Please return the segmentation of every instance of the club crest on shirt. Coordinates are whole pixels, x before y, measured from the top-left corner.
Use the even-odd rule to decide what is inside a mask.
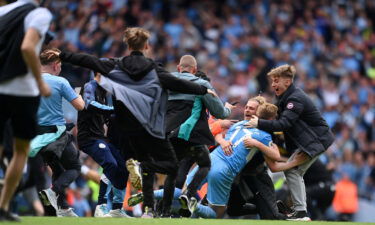
[[[287,109],[292,109],[294,107],[293,103],[288,103],[287,105]]]

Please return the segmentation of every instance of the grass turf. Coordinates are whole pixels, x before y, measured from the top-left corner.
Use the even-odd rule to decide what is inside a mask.
[[[365,223],[343,222],[335,222],[317,221],[309,222],[287,221],[277,221],[255,220],[246,220],[212,219],[147,219],[143,219],[107,218],[67,218],[45,217],[22,217],[22,223],[0,223],[3,224],[7,224],[38,225],[97,225],[139,225],[210,225],[214,224],[221,225],[275,225],[273,224],[282,225],[306,225],[306,223],[309,225],[316,225],[320,224],[325,225],[346,225],[375,224],[375,223]]]

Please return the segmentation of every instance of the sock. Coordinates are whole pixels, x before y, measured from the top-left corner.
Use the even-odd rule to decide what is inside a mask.
[[[99,205],[108,203],[107,202],[106,196],[107,188],[107,184],[101,180],[99,186],[99,193],[98,198],[98,202],[97,204]]]
[[[107,207],[108,209],[112,209],[113,197],[113,192],[112,185],[110,182],[107,184],[107,188],[105,197],[107,200]]]
[[[160,190],[155,190],[154,193],[154,197],[156,200],[160,200],[163,199],[164,189],[158,189]],[[177,200],[182,193],[182,190],[178,188],[175,188],[173,199]]]
[[[197,208],[194,214],[195,214],[200,217],[207,218],[216,218],[216,213],[211,207],[200,204],[199,205],[198,203]]]
[[[114,187],[112,187],[113,195],[113,200],[112,209],[121,209],[123,204],[124,199],[126,191],[126,188],[125,188],[121,190]]]

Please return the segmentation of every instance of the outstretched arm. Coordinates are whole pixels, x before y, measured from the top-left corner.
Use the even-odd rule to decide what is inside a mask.
[[[303,152],[298,152],[292,159],[292,160],[285,162],[279,162],[274,160],[267,157],[265,157],[265,160],[268,166],[272,172],[278,172],[288,170],[292,168],[302,164],[309,160],[310,158],[307,154]]]
[[[77,66],[83,67],[105,75],[107,74],[114,68],[115,64],[115,60],[113,59],[101,59],[95,56],[87,54],[81,53],[75,53],[64,51],[59,54],[60,59],[64,62],[67,62]]]
[[[244,142],[245,146],[249,148],[254,147],[258,148],[264,155],[274,160],[279,160],[280,156],[280,154],[277,145],[273,144],[273,142],[271,146],[267,146],[257,140],[250,137],[246,137],[244,140]]]

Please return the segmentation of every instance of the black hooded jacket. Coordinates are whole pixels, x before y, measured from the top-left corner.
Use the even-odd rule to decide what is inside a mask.
[[[101,59],[87,54],[64,52],[60,53],[60,58],[62,61],[71,63],[83,67],[88,68],[105,76],[113,70],[116,65],[128,75],[133,81],[140,81],[151,71],[155,69],[162,88],[178,92],[189,94],[203,95],[207,93],[207,88],[190,81],[180,79],[172,75],[167,71],[151,59],[147,58],[139,51],[133,51],[130,55],[118,59],[110,58]],[[120,102],[115,100],[114,104],[116,116],[122,128],[126,131],[132,131],[130,132],[138,131],[143,132],[144,130],[142,126],[132,113]],[[117,115],[121,113],[121,116]]]
[[[329,146],[333,143],[334,137],[326,122],[312,101],[301,89],[297,88],[292,84],[282,95],[278,97],[277,105],[278,107],[278,120],[265,120],[259,119],[258,126],[259,129],[269,132],[276,132],[281,131],[284,133],[286,146],[288,151],[292,152],[298,148],[307,153],[311,158],[327,150]]]

